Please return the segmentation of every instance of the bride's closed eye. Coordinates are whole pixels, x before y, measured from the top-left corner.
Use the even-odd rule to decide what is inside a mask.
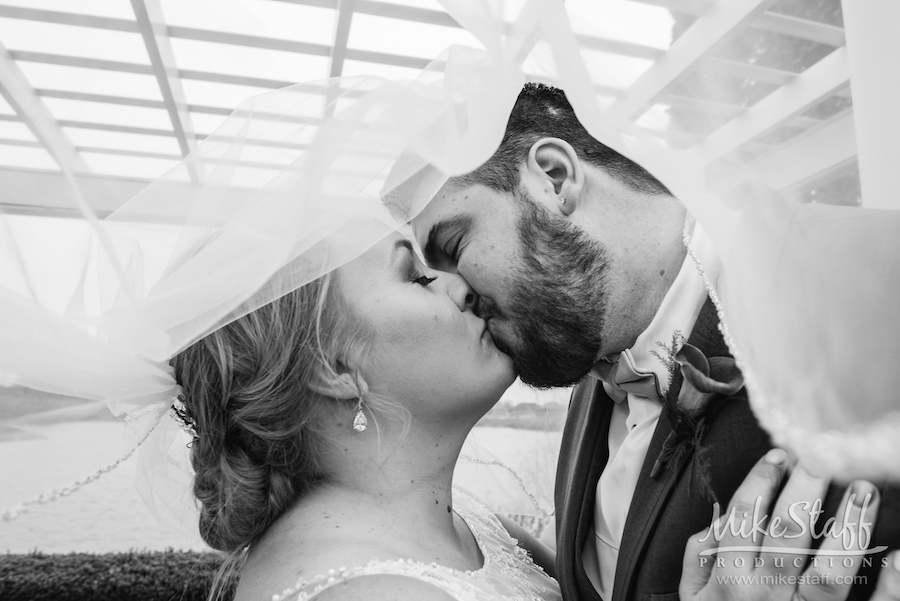
[[[412,282],[420,285],[426,287],[431,283],[437,279],[437,277],[428,277],[423,274],[416,277],[412,280]]]
[[[416,258],[410,246],[409,248],[408,267],[408,280],[412,283],[417,284],[423,287],[426,287],[438,278],[436,277],[428,277],[423,271],[419,262]]]
[[[404,263],[406,272],[406,279],[411,283],[417,284],[423,287],[426,287],[438,278],[436,277],[428,277],[422,269],[422,265],[417,259],[411,243],[407,240],[399,240],[396,244],[396,248],[402,248],[407,252]]]

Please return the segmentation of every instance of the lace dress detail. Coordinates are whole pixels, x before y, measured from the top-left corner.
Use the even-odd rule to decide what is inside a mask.
[[[272,601],[308,601],[327,589],[354,578],[375,575],[403,576],[426,582],[447,593],[459,601],[561,601],[562,597],[557,582],[543,571],[507,532],[503,526],[482,502],[462,489],[454,488],[453,495],[455,510],[469,527],[484,557],[484,566],[478,570],[460,571],[433,563],[427,564],[407,559],[385,561],[374,558],[367,565],[348,568],[342,567],[308,580],[302,580],[294,587],[272,596]]]

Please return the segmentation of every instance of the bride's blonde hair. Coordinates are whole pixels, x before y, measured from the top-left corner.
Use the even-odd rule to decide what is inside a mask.
[[[310,390],[309,383],[324,372],[341,370],[339,358],[362,352],[368,338],[340,294],[335,272],[331,272],[232,322],[206,336],[173,358],[176,379],[185,391],[185,415],[196,431],[190,454],[195,476],[192,490],[200,504],[200,534],[211,547],[230,554],[214,585],[213,598],[235,573],[242,552],[259,539],[269,526],[304,492],[327,476],[320,461],[324,442],[319,418],[328,400]]]

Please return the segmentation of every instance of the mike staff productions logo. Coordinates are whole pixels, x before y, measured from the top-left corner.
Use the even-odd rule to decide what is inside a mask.
[[[794,502],[788,509],[788,517],[785,521],[779,516],[771,517],[762,511],[762,499],[757,497],[752,514],[744,511],[739,516],[735,507],[723,517],[719,503],[715,503],[712,525],[700,542],[707,541],[711,535],[719,544],[728,536],[747,540],[747,545],[726,545],[704,550],[699,555],[700,566],[706,566],[712,555],[717,555],[715,562],[716,567],[726,567],[726,561],[738,568],[744,567],[746,560],[744,556],[726,557],[728,552],[748,553],[752,552],[780,554],[770,559],[776,568],[784,567],[785,555],[797,555],[792,560],[794,567],[802,567],[806,556],[813,555],[813,563],[825,562],[825,567],[834,567],[836,561],[840,561],[842,566],[850,569],[860,558],[864,567],[872,566],[872,558],[867,556],[885,551],[887,546],[867,548],[871,540],[873,522],[865,520],[872,495],[868,493],[861,503],[856,503],[860,508],[858,521],[854,521],[851,515],[851,508],[857,500],[852,492],[839,525],[836,517],[830,517],[819,524],[823,511],[823,500]],[[810,537],[813,541],[827,538],[840,539],[843,550],[831,551],[808,547],[796,548],[771,545],[758,546],[765,538],[790,540]],[[753,558],[754,567],[761,567],[765,565],[766,558],[757,556]],[[887,557],[882,560],[882,568],[887,565]]]

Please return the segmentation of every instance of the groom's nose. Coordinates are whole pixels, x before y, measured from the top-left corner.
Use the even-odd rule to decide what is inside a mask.
[[[462,277],[456,274],[449,274],[445,273],[438,275],[438,281],[443,282],[447,287],[446,289],[448,294],[460,311],[470,311],[475,312],[475,308],[478,303],[478,295]]]

